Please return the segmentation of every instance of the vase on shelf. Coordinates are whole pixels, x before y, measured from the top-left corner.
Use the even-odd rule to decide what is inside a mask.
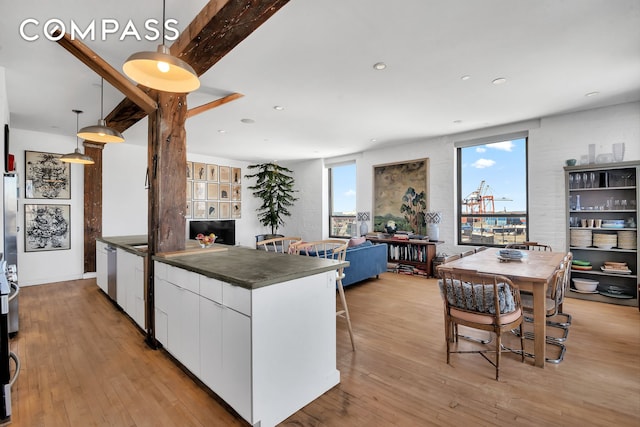
[[[424,213],[425,221],[427,225],[427,235],[430,241],[439,241],[439,224],[442,219],[442,213],[438,211],[425,211]]]
[[[362,221],[360,225],[360,236],[362,236],[367,235],[368,231],[368,226],[366,221]]]

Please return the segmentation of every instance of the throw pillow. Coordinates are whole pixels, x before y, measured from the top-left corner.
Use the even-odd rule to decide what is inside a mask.
[[[494,303],[493,290],[493,286],[485,286],[478,284],[473,285],[473,294],[475,297],[475,302],[472,297],[471,284],[465,281],[461,287],[458,280],[455,280],[453,285],[449,280],[447,283],[447,297],[449,304],[463,309],[487,313],[496,314]],[[509,287],[503,283],[497,284],[498,294],[499,309],[502,314],[513,312],[515,309],[515,301],[512,293]],[[443,288],[443,282],[441,278],[438,282],[440,289],[441,295],[444,295]],[[485,301],[486,305],[483,305],[483,299],[482,292],[485,291]],[[455,298],[454,295],[454,288],[455,290]]]
[[[354,237],[350,238],[348,243],[348,247],[354,247],[363,244],[366,240],[367,239],[363,236],[361,237]]]

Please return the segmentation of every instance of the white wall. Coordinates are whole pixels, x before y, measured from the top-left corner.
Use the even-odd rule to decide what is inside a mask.
[[[16,157],[16,170],[19,175],[19,183],[18,224],[20,231],[18,235],[18,270],[20,286],[63,281],[79,279],[83,277],[84,263],[84,236],[83,232],[84,189],[83,165],[71,164],[71,199],[24,199],[25,151],[38,151],[65,154],[73,151],[76,147],[76,141],[75,136],[63,136],[11,128],[11,151]],[[35,252],[24,252],[24,204],[55,204],[70,205],[70,250],[62,250]]]
[[[457,135],[453,135],[341,157],[339,161],[354,160],[357,166],[357,211],[373,211],[373,165],[397,162],[428,157],[430,161],[429,184],[429,195],[430,209],[443,211],[444,220],[440,227],[440,239],[446,242],[438,247],[438,251],[450,254],[460,252],[465,249],[455,244],[456,181],[457,180],[454,142],[524,130],[529,131],[529,185],[530,239],[550,244],[556,251],[566,248],[564,175],[563,167],[566,159],[577,158],[587,153],[589,144],[596,144],[596,154],[611,152],[611,144],[624,141],[626,145],[625,161],[640,159],[640,103],[637,102],[551,117]],[[297,203],[305,207],[304,215],[328,222],[327,216],[323,212],[327,207],[325,194],[314,191],[306,191],[300,194],[305,197]],[[295,168],[296,175],[307,179],[311,172],[305,163]],[[306,239],[308,234],[305,225],[299,222],[296,229],[288,230],[290,234],[299,234]],[[326,182],[326,177],[317,172],[311,179]]]

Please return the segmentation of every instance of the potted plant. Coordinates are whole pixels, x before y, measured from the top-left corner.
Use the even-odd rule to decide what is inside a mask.
[[[261,206],[257,209],[258,213],[258,218],[262,225],[270,227],[272,236],[276,233],[279,227],[285,224],[284,219],[292,215],[289,209],[297,199],[294,196],[294,179],[291,175],[293,172],[289,169],[274,163],[261,163],[247,166],[249,170],[256,170],[256,173],[245,175],[245,178],[256,178],[256,184],[247,188],[253,191],[253,195],[262,200]]]

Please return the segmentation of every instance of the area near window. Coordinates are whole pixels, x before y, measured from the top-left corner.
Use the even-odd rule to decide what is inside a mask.
[[[505,136],[457,143],[458,177],[457,201],[458,245],[468,245],[502,246],[510,243],[528,241],[527,152],[527,134],[517,134]]]
[[[356,163],[347,163],[349,164],[336,165],[329,168],[329,198],[330,204],[329,231],[330,237],[349,237],[357,235],[356,222]]]

